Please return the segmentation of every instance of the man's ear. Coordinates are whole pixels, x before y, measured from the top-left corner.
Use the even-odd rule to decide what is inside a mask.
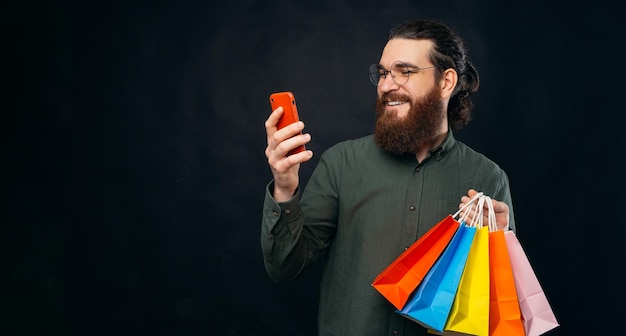
[[[458,78],[457,72],[451,68],[447,68],[444,72],[440,81],[441,93],[441,99],[447,99],[451,97],[457,84]]]

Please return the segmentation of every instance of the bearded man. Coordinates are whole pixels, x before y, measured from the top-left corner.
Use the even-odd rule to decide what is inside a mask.
[[[299,166],[314,154],[309,150],[288,156],[291,149],[309,142],[312,136],[303,132],[304,124],[300,121],[278,131],[276,125],[283,112],[282,108],[275,109],[265,123],[268,145],[265,152],[273,177],[265,192],[261,233],[261,245],[267,274],[276,282],[293,281],[317,261],[324,264],[318,313],[318,335],[429,335],[424,327],[396,313],[394,307],[370,285],[377,275],[434,225],[466,203],[479,191],[493,198],[497,224],[500,229],[514,229],[514,218],[508,176],[497,164],[454,138],[453,131],[463,127],[470,122],[472,105],[470,97],[479,87],[478,73],[468,59],[459,35],[444,24],[432,21],[411,21],[392,28],[379,62],[370,67],[370,79],[377,89],[375,134],[337,144],[324,152],[307,185],[301,193],[299,186]]]

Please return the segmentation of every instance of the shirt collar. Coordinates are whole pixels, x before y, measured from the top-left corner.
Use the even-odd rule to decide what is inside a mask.
[[[456,142],[451,128],[449,128],[446,136],[440,145],[432,150],[429,151],[426,157],[422,162],[418,163],[420,166],[431,159],[440,160],[455,146]],[[415,164],[416,160],[415,154],[407,154],[400,156],[396,156],[403,161],[411,164]]]
[[[433,157],[437,160],[439,160],[450,151],[453,146],[455,145],[456,141],[455,139],[451,128],[448,128],[448,131],[446,136],[442,143],[437,147],[430,151],[429,150],[429,155],[426,157]]]

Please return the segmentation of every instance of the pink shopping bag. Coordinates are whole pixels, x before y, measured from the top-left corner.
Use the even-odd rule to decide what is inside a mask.
[[[535,336],[540,335],[559,326],[553,311],[533,269],[517,237],[513,231],[506,231],[505,237],[510,259],[520,307],[526,336]]]

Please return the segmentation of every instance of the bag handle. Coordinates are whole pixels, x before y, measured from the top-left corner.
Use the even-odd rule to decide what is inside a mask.
[[[453,215],[452,216],[453,218],[457,218],[458,215],[464,210],[468,207],[472,205],[472,203],[479,199],[480,199],[480,197],[484,195],[483,192],[479,192],[471,198],[470,201],[465,204]],[[468,212],[464,213],[467,214]],[[465,218],[467,217],[466,215]]]
[[[489,232],[493,232],[498,230],[493,204],[493,200],[488,196],[485,196],[487,202],[488,212],[488,220]]]
[[[469,216],[470,211],[469,211],[465,211],[461,216],[459,219],[460,224],[461,223],[466,223],[464,224],[469,225],[467,221],[467,220]],[[471,210],[472,206],[473,205],[469,205],[470,210]]]
[[[482,195],[479,199],[477,203],[477,208],[472,219],[473,225],[471,226],[478,228],[482,228],[483,226],[483,215],[484,203],[487,196],[486,195]]]
[[[471,220],[468,223],[467,219],[471,210],[473,206],[470,207],[470,211],[466,211],[463,215],[463,218],[465,222],[466,226],[471,227],[482,228],[483,224],[483,220],[482,219],[483,215],[484,199],[484,195],[481,195],[476,203],[476,208],[473,213]]]

